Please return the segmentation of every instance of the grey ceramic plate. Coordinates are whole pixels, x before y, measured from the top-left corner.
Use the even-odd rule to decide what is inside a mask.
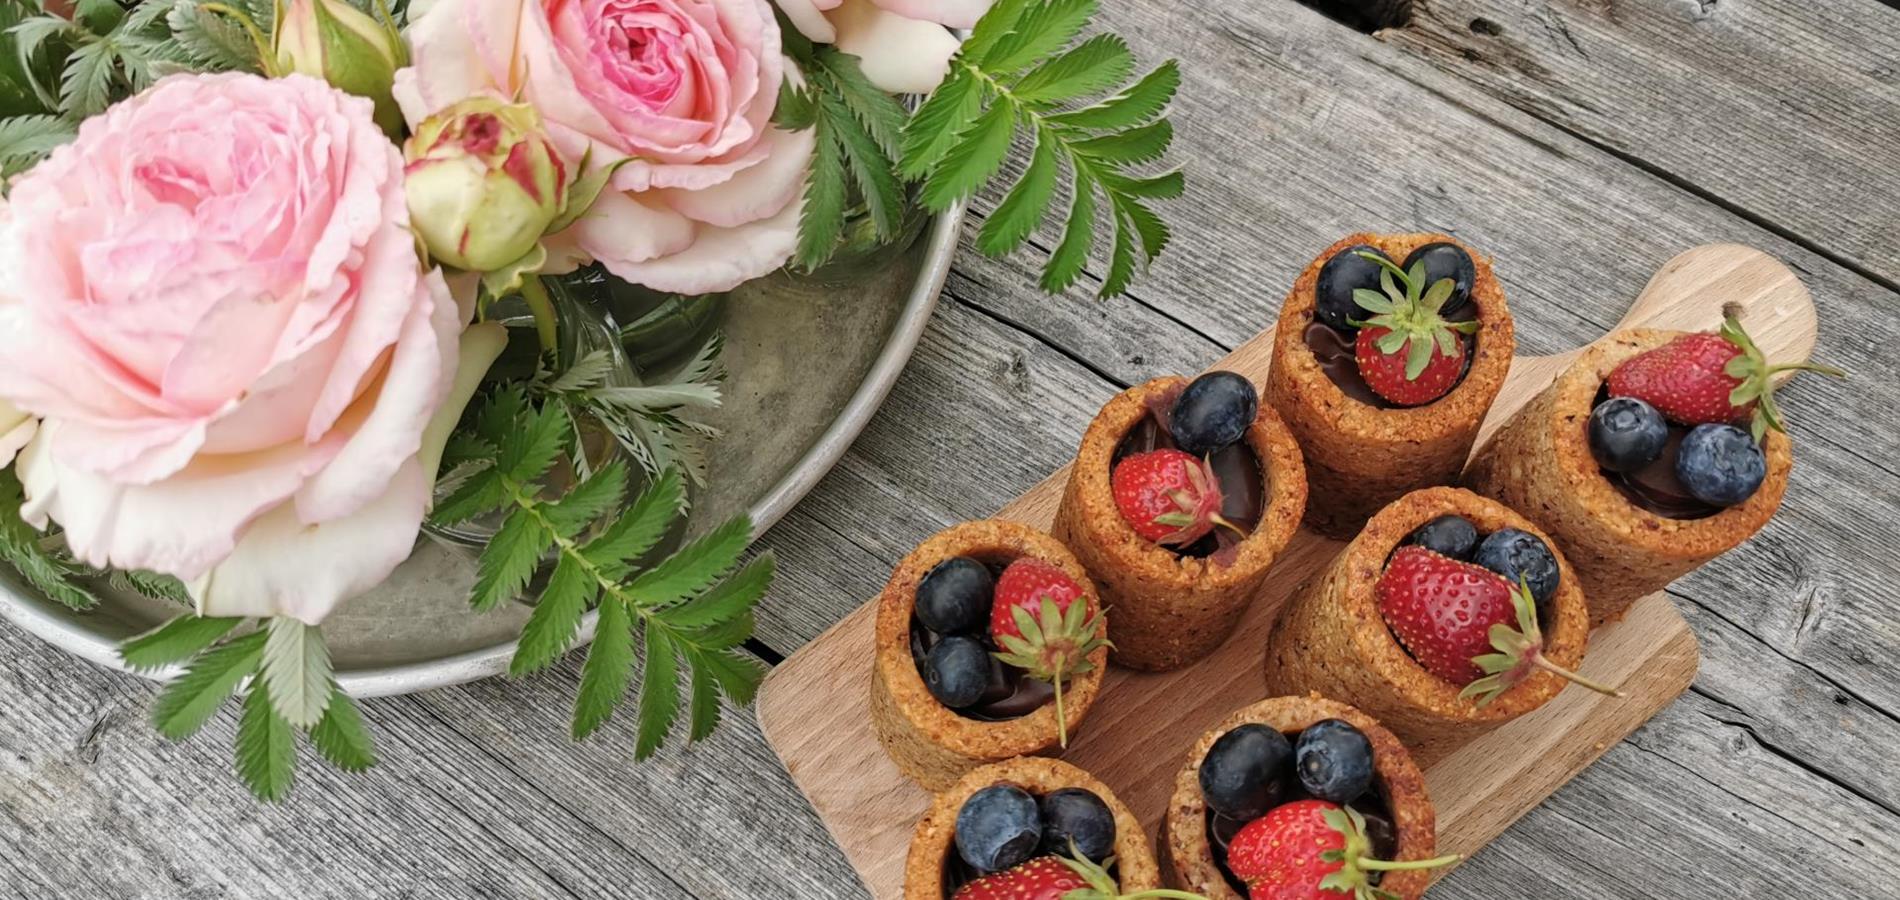
[[[961,224],[961,206],[932,221],[922,239],[881,266],[837,280],[793,279],[780,274],[746,285],[733,294],[727,309],[725,361],[730,374],[724,405],[711,420],[724,431],[714,454],[707,490],[697,498],[691,527],[702,528],[748,509],[760,534],[789,510],[837,461],[875,412],[910,356],[947,276]],[[343,688],[360,697],[402,694],[503,674],[529,609],[518,605],[477,614],[464,602],[475,575],[472,551],[425,538],[389,581],[371,593],[352,600],[326,620],[324,630]],[[98,609],[75,614],[24,585],[11,569],[0,565],[0,616],[67,651],[101,665],[121,669],[116,644],[177,614],[176,607],[130,595],[108,594]],[[582,641],[591,640],[595,618],[590,613],[582,628]]]

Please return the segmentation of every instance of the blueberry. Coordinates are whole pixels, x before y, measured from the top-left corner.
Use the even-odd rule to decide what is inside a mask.
[[[939,634],[967,634],[979,631],[987,625],[993,599],[994,579],[989,569],[981,563],[968,557],[954,557],[933,567],[918,584],[913,615],[927,628]]]
[[[1229,818],[1249,821],[1265,814],[1282,800],[1286,790],[1285,776],[1294,751],[1288,739],[1276,729],[1261,724],[1245,724],[1229,731],[1215,741],[1199,767],[1199,780],[1205,802],[1218,813]]]
[[[1613,397],[1596,406],[1590,416],[1587,433],[1589,446],[1599,466],[1611,472],[1633,472],[1656,460],[1661,454],[1668,439],[1668,426],[1662,414],[1643,400],[1631,397]]]
[[[1368,245],[1358,244],[1339,251],[1322,266],[1316,281],[1316,319],[1339,332],[1351,334],[1358,330],[1349,320],[1363,320],[1373,314],[1355,302],[1353,294],[1354,289],[1370,289],[1383,295],[1380,285],[1381,265],[1358,254],[1365,251],[1387,259],[1384,253]]]
[[[1181,450],[1196,456],[1205,456],[1239,441],[1253,422],[1258,410],[1259,394],[1250,381],[1235,372],[1213,371],[1194,379],[1182,392],[1174,404],[1170,416],[1170,430],[1175,443]]]
[[[1538,604],[1546,603],[1559,587],[1560,573],[1553,553],[1541,539],[1525,531],[1507,528],[1490,534],[1480,543],[1472,562],[1503,576],[1515,587],[1521,580],[1527,583],[1533,599]]]
[[[967,864],[985,874],[1008,869],[1027,861],[1035,854],[1042,837],[1042,821],[1036,799],[1023,789],[1009,785],[995,785],[976,792],[965,801],[956,818],[955,840],[960,855]]]
[[[953,636],[942,639],[925,657],[923,669],[924,680],[929,691],[940,702],[954,710],[974,705],[983,697],[990,680],[990,655],[983,643],[968,637]]]
[[[1409,273],[1415,263],[1424,260],[1426,277],[1424,289],[1440,280],[1448,278],[1454,282],[1453,292],[1440,309],[1441,314],[1449,313],[1463,306],[1470,296],[1476,277],[1475,266],[1469,254],[1455,243],[1435,242],[1419,247],[1407,256],[1401,267]]]
[[[1675,466],[1678,479],[1694,498],[1715,506],[1733,506],[1751,498],[1766,477],[1766,460],[1762,449],[1747,431],[1727,424],[1703,424],[1692,429],[1682,440]]]
[[[1408,538],[1407,543],[1418,545],[1456,560],[1468,560],[1478,542],[1478,536],[1475,526],[1468,520],[1460,516],[1448,514],[1435,518],[1414,530]]]
[[[1117,833],[1113,812],[1099,796],[1083,788],[1063,788],[1043,796],[1040,801],[1040,811],[1043,823],[1042,852],[1066,856],[1077,853],[1092,861],[1101,862],[1114,853]]]
[[[1339,804],[1347,804],[1363,795],[1371,786],[1374,771],[1372,747],[1368,739],[1354,726],[1341,719],[1326,719],[1311,725],[1300,734],[1295,745],[1296,767],[1301,784],[1313,797]]]

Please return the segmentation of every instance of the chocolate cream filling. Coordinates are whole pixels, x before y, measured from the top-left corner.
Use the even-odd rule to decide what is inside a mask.
[[[1213,557],[1216,562],[1231,561],[1232,549],[1258,526],[1265,504],[1265,478],[1260,460],[1244,439],[1213,453],[1209,460],[1223,498],[1221,516],[1241,530],[1239,535],[1232,529],[1217,526],[1211,533],[1184,547],[1161,545],[1180,555],[1201,558]],[[1169,413],[1183,386],[1159,394],[1148,401],[1149,413],[1119,443],[1110,462],[1111,468],[1126,457],[1159,449],[1178,449],[1166,424]]]
[[[1681,442],[1692,428],[1669,421],[1667,442],[1658,458],[1642,468],[1626,473],[1599,470],[1603,477],[1631,503],[1656,515],[1668,518],[1686,520],[1705,518],[1721,512],[1723,508],[1697,499],[1682,485],[1676,474],[1676,464]],[[1606,386],[1600,389],[1592,405],[1592,409],[1610,397]],[[1583,426],[1587,430],[1589,426],[1587,417]]]

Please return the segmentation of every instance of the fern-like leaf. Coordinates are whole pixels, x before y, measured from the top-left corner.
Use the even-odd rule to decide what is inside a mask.
[[[583,667],[581,684],[576,702],[572,731],[575,740],[584,740],[606,723],[625,697],[631,678],[634,659],[632,617],[624,603],[610,598],[600,606],[596,634]]]

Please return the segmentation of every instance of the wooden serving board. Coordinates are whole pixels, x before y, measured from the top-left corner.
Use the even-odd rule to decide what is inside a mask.
[[[1629,696],[1617,701],[1573,686],[1544,707],[1462,748],[1427,770],[1428,789],[1437,808],[1440,852],[1473,854],[1687,689],[1699,667],[1696,638],[1665,595],[1658,593],[1638,601],[1625,620],[1595,631],[1582,670],[1588,676],[1623,688]],[[887,760],[874,735],[868,703],[873,655],[874,603],[867,603],[779,665],[766,679],[757,702],[763,733],[878,900],[901,898],[904,861],[913,826],[930,799]],[[1263,651],[1277,612],[1296,586],[1329,561],[1343,545],[1302,530],[1294,536],[1234,635],[1213,656],[1185,670],[1155,675],[1111,667],[1099,699],[1064,758],[1104,779],[1154,833],[1188,746],[1232,710],[1264,698]],[[1698,247],[1678,255],[1654,276],[1618,326],[1710,331],[1720,324],[1724,310],[1735,310],[1770,360],[1807,359],[1816,339],[1813,302],[1798,278],[1781,263],[1753,248],[1723,244]],[[1579,351],[1550,356],[1517,358],[1485,424],[1478,443],[1555,378]],[[996,514],[1047,530],[1067,478],[1065,466]],[[1263,383],[1274,337],[1268,328],[1215,365]]]

